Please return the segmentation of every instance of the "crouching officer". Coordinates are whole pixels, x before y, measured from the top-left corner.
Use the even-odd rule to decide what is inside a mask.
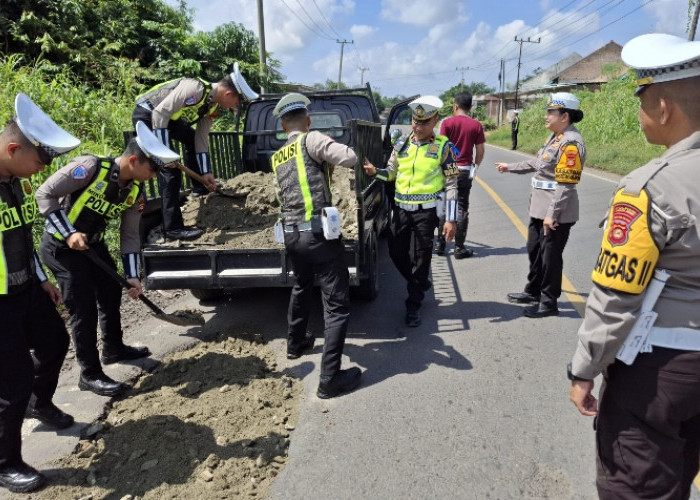
[[[324,210],[332,206],[330,187],[331,168],[335,165],[352,169],[357,161],[356,154],[348,147],[317,131],[309,131],[311,122],[307,107],[310,100],[298,92],[284,95],[272,112],[280,117],[281,125],[288,136],[287,143],[272,156],[271,161],[277,191],[281,206],[281,216],[285,247],[294,271],[295,283],[291,293],[288,312],[287,358],[296,359],[313,347],[314,339],[306,336],[315,276],[319,283],[323,297],[324,317],[324,343],[320,381],[317,392],[318,397],[326,399],[354,389],[360,384],[361,372],[356,366],[346,370],[340,369],[349,317],[349,272],[344,260],[344,246],[337,230],[324,235],[321,217]]]
[[[247,84],[239,69],[238,63],[235,63],[233,72],[214,84],[199,78],[180,78],[160,84],[137,98],[132,117],[133,124],[142,121],[152,129],[166,147],[170,146],[170,138],[180,141],[184,147],[184,162],[187,167],[200,174],[209,183],[206,187],[194,181],[193,192],[198,195],[205,194],[216,189],[216,181],[211,172],[208,138],[213,121],[218,115],[221,109],[232,109],[238,107],[242,99],[254,99],[259,96]],[[177,169],[162,169],[158,174],[159,191],[161,195],[164,236],[169,239],[193,240],[203,233],[202,229],[185,227],[180,207],[180,190],[182,186],[182,172]],[[196,124],[196,129],[192,128],[191,124]]]
[[[116,158],[101,158],[89,155],[76,157],[46,180],[37,191],[38,208],[46,218],[46,225],[41,244],[42,257],[55,276],[61,288],[70,316],[72,334],[78,362],[81,370],[79,388],[106,396],[116,395],[124,389],[124,385],[111,379],[103,372],[97,347],[97,333],[98,315],[102,338],[102,363],[107,364],[148,356],[151,352],[145,347],[132,347],[124,344],[120,317],[121,285],[82,253],[88,250],[116,270],[116,266],[104,241],[104,233],[108,220],[119,217],[121,221],[121,252],[124,271],[128,282],[134,287],[127,292],[135,300],[141,292],[139,222],[143,204],[143,182],[155,177],[160,169],[179,159],[179,155],[164,146],[145,124],[138,122],[136,128],[137,135],[128,144],[123,154]]]
[[[697,306],[700,301],[700,93],[700,42],[664,34],[647,34],[630,40],[621,51],[622,60],[637,72],[640,124],[648,143],[666,146],[664,154],[625,176],[616,189],[611,205],[597,263],[592,272],[593,288],[589,295],[575,353],[567,373],[571,380],[570,399],[584,416],[597,416],[595,420],[598,494],[601,499],[639,498],[688,499],[700,466],[700,317]],[[595,377],[604,374],[598,401],[592,394]]]
[[[412,134],[405,140],[399,140],[395,145],[386,169],[377,169],[370,165],[365,166],[366,173],[383,181],[395,181],[395,206],[393,210],[389,245],[390,255],[395,265],[407,282],[408,297],[405,303],[407,311],[405,321],[408,326],[417,327],[421,322],[421,305],[425,292],[433,285],[429,279],[434,232],[438,225],[438,206],[446,196],[445,224],[442,232],[447,242],[452,241],[456,232],[458,167],[451,142],[444,136],[435,134],[433,130],[437,123],[439,110],[443,104],[439,98],[432,96],[422,96],[408,103],[412,110]]]
[[[33,246],[32,225],[38,213],[29,177],[43,170],[56,157],[77,147],[80,141],[59,127],[25,95],[20,93],[15,100],[15,116],[0,133],[0,316],[2,320],[0,331],[0,485],[14,492],[29,492],[43,485],[45,477],[23,461],[21,451],[21,428],[25,414],[55,429],[67,428],[73,424],[73,418],[56,407],[52,401],[58,382],[60,370],[68,349],[69,339],[64,323],[54,306],[61,303],[61,292],[48,281]]]

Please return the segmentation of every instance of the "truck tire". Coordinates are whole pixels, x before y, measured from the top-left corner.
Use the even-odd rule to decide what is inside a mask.
[[[372,301],[377,297],[379,290],[378,252],[378,238],[376,233],[373,229],[369,235],[365,251],[366,260],[364,265],[364,269],[366,273],[366,277],[361,279],[358,286],[353,289],[354,295],[358,298],[363,300]]]
[[[193,296],[201,301],[214,301],[220,299],[223,295],[223,289],[190,289]]]

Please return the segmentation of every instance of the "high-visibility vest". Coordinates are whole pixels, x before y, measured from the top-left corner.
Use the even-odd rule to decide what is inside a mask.
[[[11,286],[21,284],[31,278],[35,271],[33,253],[32,225],[38,214],[38,209],[30,180],[25,178],[14,178],[8,183],[1,183],[6,189],[0,188],[0,295],[5,295],[11,292]]]
[[[447,137],[440,135],[434,135],[434,141],[419,145],[409,141],[395,154],[398,164],[395,184],[396,200],[402,203],[412,203],[416,204],[434,201],[438,193],[443,190],[445,178],[442,168],[442,160],[443,150],[448,141]]]
[[[198,78],[192,78],[199,81],[204,87],[204,91],[199,101],[188,106],[184,106],[177,111],[171,116],[171,120],[176,120],[185,114],[185,119],[191,124],[196,123],[203,115],[214,115],[218,109],[218,104],[214,103],[207,103],[206,98],[211,92],[212,88],[212,84],[206,80]],[[152,107],[156,107],[171,91],[175,89],[184,78],[179,78],[156,85],[136,98],[136,105],[146,102]]]

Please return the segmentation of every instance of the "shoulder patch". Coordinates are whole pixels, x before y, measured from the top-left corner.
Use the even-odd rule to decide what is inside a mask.
[[[76,180],[81,180],[87,178],[89,174],[88,169],[83,165],[78,165],[71,170],[71,177]]]
[[[597,261],[591,277],[593,282],[603,287],[631,294],[641,294],[650,281],[659,256],[659,252],[649,228],[649,210],[650,202],[646,191],[641,191],[638,196],[629,195],[621,188],[615,195],[609,212],[606,229]]]
[[[555,170],[555,180],[560,183],[576,184],[580,181],[582,170],[582,166],[577,145],[572,144],[568,144],[562,147],[562,152]]]
[[[195,104],[196,102],[196,96],[194,95],[189,95],[184,101],[184,105],[187,106],[191,106]]]

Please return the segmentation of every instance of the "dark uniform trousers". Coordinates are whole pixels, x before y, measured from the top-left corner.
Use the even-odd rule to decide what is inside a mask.
[[[341,240],[326,240],[322,234],[315,234],[311,231],[285,233],[285,246],[293,268],[296,281],[291,293],[288,311],[288,345],[293,348],[298,347],[306,336],[315,276],[320,286],[324,313],[324,344],[321,371],[321,376],[334,376],[340,368],[349,318],[349,272],[344,260],[344,246]]]
[[[108,275],[80,251],[70,249],[64,242],[56,240],[53,236],[45,232],[42,237],[41,248],[41,256],[43,261],[53,272],[60,286],[64,302],[70,314],[70,325],[77,358],[83,375],[89,377],[102,373],[97,344],[97,327],[99,318],[103,350],[118,351],[123,345],[123,333],[121,327],[120,309],[121,299],[121,285]],[[106,246],[102,241],[89,245],[93,252],[116,271],[116,266]]]
[[[599,411],[596,421],[597,461],[598,475],[597,486],[600,499],[687,499],[700,466],[700,352],[674,350],[655,346],[652,353],[640,353],[632,365],[628,366],[617,360],[608,368],[600,393]]]
[[[175,168],[162,168],[157,176],[162,209],[163,226],[165,231],[183,229],[184,223],[180,207],[180,200],[179,195],[182,188],[182,172]],[[196,172],[200,172],[195,151],[195,131],[186,120],[180,118],[176,120],[170,120],[167,127],[170,132],[170,138],[179,141],[183,146],[184,165]],[[135,126],[138,121],[142,121],[152,130],[152,112],[140,106],[136,106],[131,120]],[[193,188],[203,192],[207,190],[200,182],[192,180]]]
[[[390,256],[396,267],[407,282],[408,297],[405,303],[408,311],[416,311],[420,308],[426,290],[430,289],[429,275],[431,262],[434,233],[438,225],[438,216],[435,208],[421,209],[414,211],[408,211],[396,206],[394,206],[392,215],[390,236],[388,241]]]
[[[21,449],[21,427],[28,403],[31,399],[33,405],[40,406],[51,402],[57,386],[61,367],[68,349],[69,339],[64,323],[47,293],[41,288],[38,282],[33,282],[23,291],[10,295],[0,295],[0,316],[2,323],[0,330],[0,468],[17,465],[22,462]]]
[[[472,187],[474,181],[469,176],[469,172],[460,172],[458,179],[458,201],[457,226],[455,237],[455,247],[459,248],[464,246],[469,223],[469,200]],[[444,225],[445,217],[442,213],[439,219],[438,234],[438,239],[443,240],[442,232]]]
[[[550,231],[544,236],[543,219],[531,218],[528,230],[527,249],[530,265],[527,281],[524,291],[537,297],[541,297],[540,301],[543,305],[555,307],[561,294],[561,287],[563,267],[563,252],[569,237],[570,230],[574,223],[559,224],[554,231]]]

